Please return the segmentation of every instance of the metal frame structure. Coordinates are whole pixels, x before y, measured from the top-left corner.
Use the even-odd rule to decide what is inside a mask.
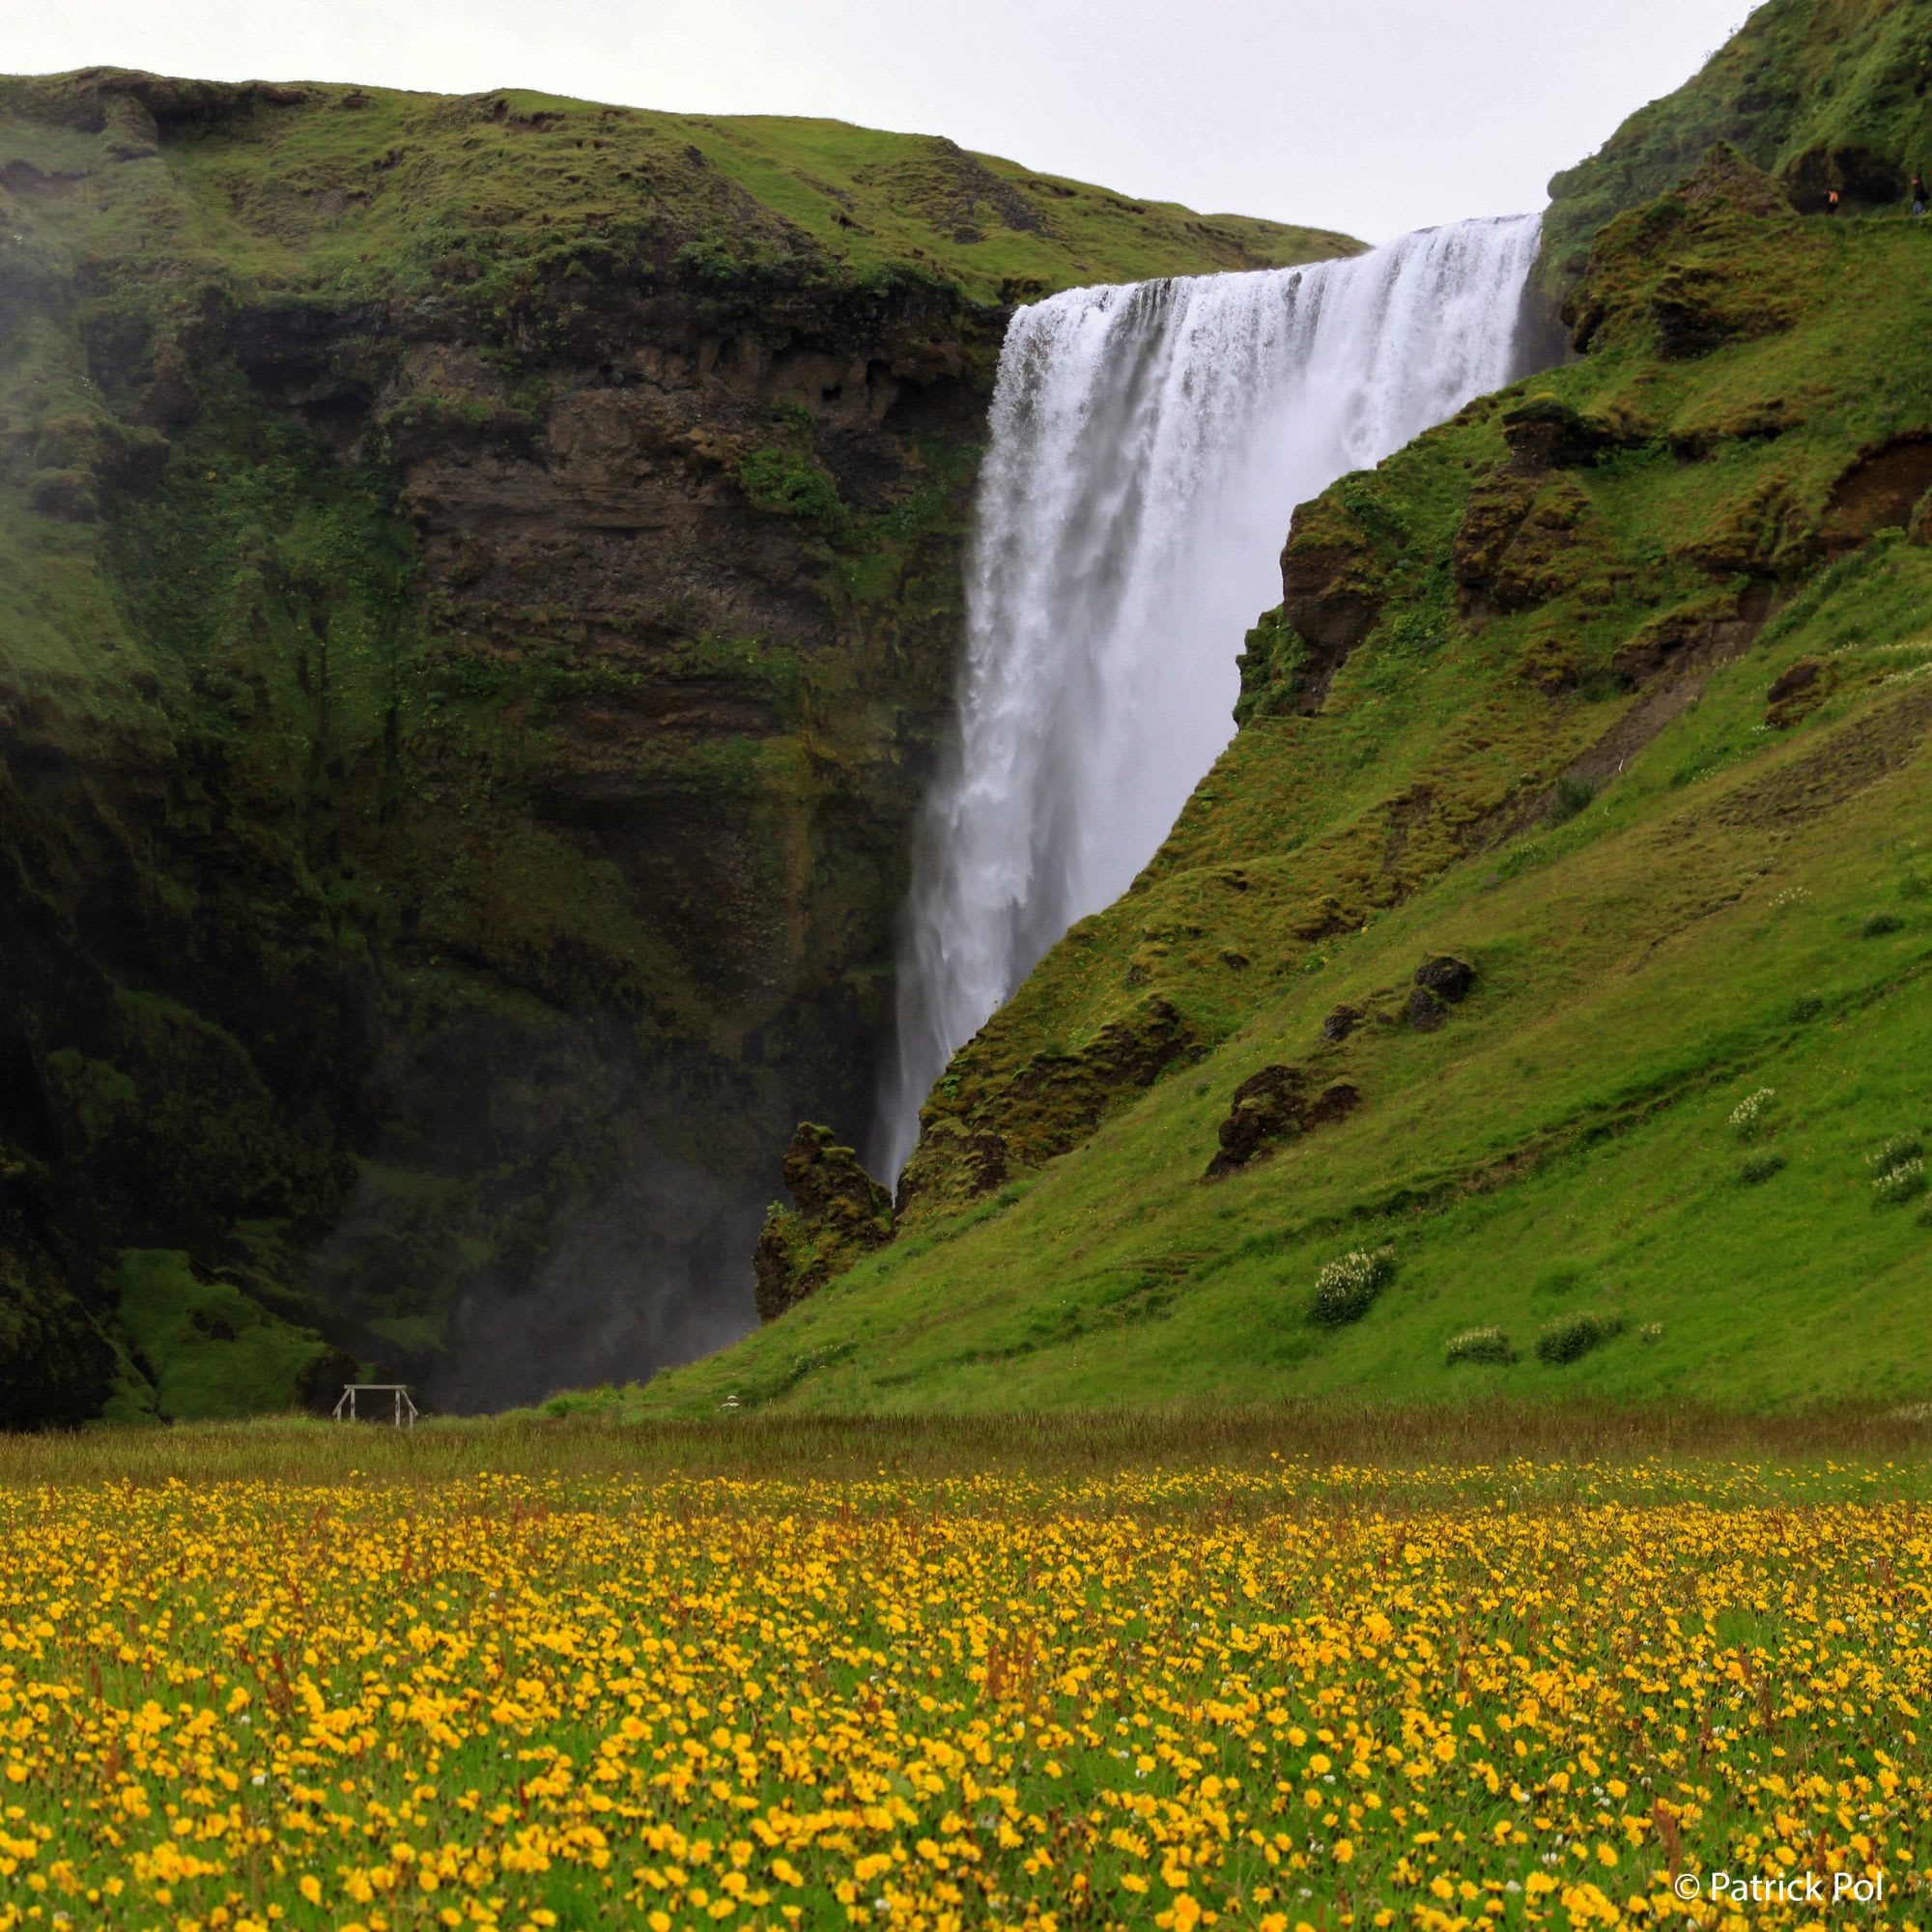
[[[394,1398],[394,1427],[413,1429],[419,1413],[407,1384],[347,1384],[344,1388],[332,1413],[335,1420],[357,1421],[356,1397],[360,1394],[391,1394]]]

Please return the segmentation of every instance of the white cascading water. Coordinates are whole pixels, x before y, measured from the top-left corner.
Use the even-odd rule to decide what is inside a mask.
[[[1257,613],[1280,601],[1279,552],[1292,510],[1347,471],[1371,466],[1512,375],[1523,286],[1540,243],[1538,215],[1423,230],[1359,257],[1290,269],[1073,290],[1016,312],[1003,347],[968,568],[968,624],[956,739],[925,802],[900,946],[896,1052],[882,1093],[874,1165],[895,1177],[917,1138],[919,1107],[944,1067],[1071,923],[1119,897],[1161,843],[1187,797],[1231,737],[1240,643]]]

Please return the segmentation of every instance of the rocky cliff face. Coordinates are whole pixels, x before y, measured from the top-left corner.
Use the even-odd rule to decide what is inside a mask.
[[[322,1395],[356,1363],[410,1375],[457,1406],[529,1398],[563,1380],[636,1374],[738,1332],[753,1319],[750,1251],[793,1122],[806,1114],[855,1131],[870,1092],[906,835],[952,684],[959,546],[1005,288],[1349,244],[1133,205],[933,144],[803,124],[688,123],[509,95],[442,101],[338,88],[226,88],[103,71],[0,88],[0,1423],[239,1411]]]

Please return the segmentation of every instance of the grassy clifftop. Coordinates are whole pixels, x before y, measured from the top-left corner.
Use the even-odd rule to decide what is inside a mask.
[[[1559,296],[1581,271],[1593,233],[1617,213],[1664,191],[1688,175],[1710,144],[1722,139],[1775,176],[1803,212],[1816,211],[1830,186],[1838,188],[1848,207],[1898,206],[1915,171],[1932,168],[1932,12],[1925,0],[1765,0],[1687,84],[1632,115],[1598,154],[1552,178],[1545,257],[1550,289]]]
[[[1271,1398],[1690,1393],[1736,1406],[1932,1394],[1924,1293],[1932,952],[1932,376],[1915,351],[1932,321],[1932,227],[1900,219],[1804,219],[1771,177],[1719,153],[1685,185],[1619,217],[1601,235],[1576,302],[1584,359],[1488,400],[1300,511],[1284,560],[1286,601],[1250,637],[1240,731],[1130,893],[1074,929],[953,1065],[930,1101],[897,1238],[744,1345],[613,1404],[689,1413],[729,1403],[832,1409],[972,1408]]]
[[[272,284],[388,298],[399,291],[470,287],[500,300],[559,264],[582,278],[667,255],[713,281],[769,275],[925,276],[985,302],[1079,283],[1273,265],[1356,252],[1362,244],[1339,234],[1139,201],[963,150],[943,137],[885,133],[829,121],[669,115],[510,90],[456,99],[336,85],[215,85],[107,69],[38,79],[0,79],[9,188],[62,183],[68,208],[121,263],[179,273],[194,263]]]

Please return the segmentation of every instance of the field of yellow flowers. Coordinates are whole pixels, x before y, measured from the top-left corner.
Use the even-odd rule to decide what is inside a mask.
[[[1243,1467],[970,1474],[468,1473],[424,1481],[398,1449],[376,1474],[67,1479],[0,1466],[0,1929],[696,1926],[1364,1926],[1932,1923],[1932,1780],[1921,1713],[1932,1685],[1932,1515],[1871,1469],[1644,1463],[1387,1470],[1275,1458]],[[1797,1898],[1722,1892],[1716,1874],[1781,1882]]]

